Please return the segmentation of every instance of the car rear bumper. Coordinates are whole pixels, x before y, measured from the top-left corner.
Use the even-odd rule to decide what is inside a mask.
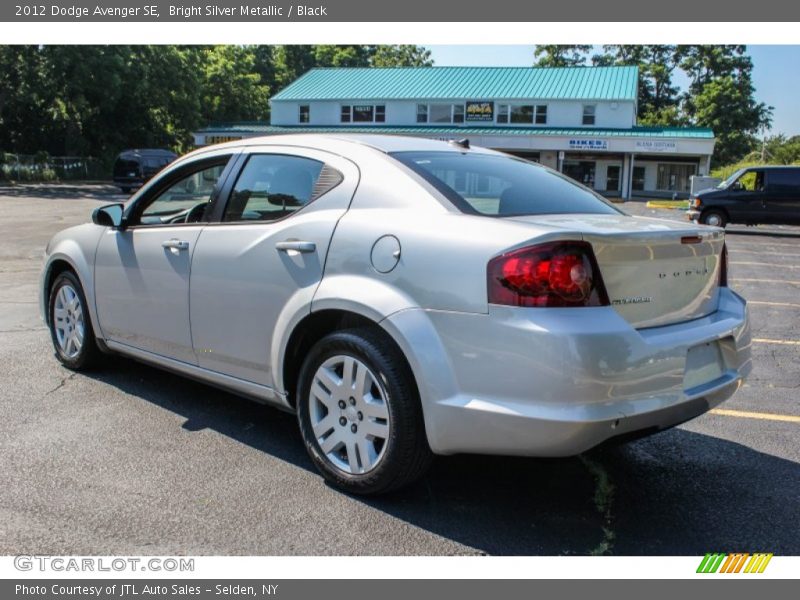
[[[577,309],[533,309],[492,306],[488,315],[427,311],[441,342],[439,350],[425,349],[447,353],[442,362],[432,354],[414,362],[425,380],[420,384],[427,432],[432,449],[439,454],[472,453],[540,456],[566,456],[580,453],[613,437],[658,431],[698,416],[733,395],[751,369],[749,324],[745,300],[727,288],[722,288],[717,312],[696,320],[638,331],[609,307]],[[448,384],[440,374],[446,364],[453,377]]]

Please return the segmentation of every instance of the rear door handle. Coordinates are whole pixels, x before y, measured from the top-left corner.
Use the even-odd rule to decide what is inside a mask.
[[[314,242],[294,240],[285,240],[287,241],[277,242],[275,246],[278,251],[294,251],[302,253],[310,253],[316,251],[316,245]]]
[[[189,242],[180,240],[174,238],[169,240],[162,242],[162,247],[166,249],[183,250],[188,250],[189,246]]]

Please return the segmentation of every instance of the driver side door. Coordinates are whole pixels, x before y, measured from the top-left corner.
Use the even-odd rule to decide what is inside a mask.
[[[192,348],[189,315],[189,278],[192,255],[198,238],[207,220],[208,209],[217,197],[232,156],[228,154],[194,161],[171,170],[152,184],[126,209],[122,228],[106,230],[98,245],[95,263],[95,296],[100,327],[106,340],[151,353],[192,364],[198,363]]]
[[[764,169],[751,169],[741,175],[737,181],[732,185],[729,193],[730,203],[727,207],[732,222],[739,223],[765,223],[767,218],[765,206],[766,195]]]

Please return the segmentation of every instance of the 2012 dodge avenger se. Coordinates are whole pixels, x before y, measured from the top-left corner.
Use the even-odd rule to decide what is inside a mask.
[[[48,244],[41,284],[41,305],[59,361],[71,369],[90,368],[104,351],[126,355],[295,412],[311,459],[330,482],[352,493],[381,493],[408,483],[422,474],[433,454],[478,453],[559,457],[579,453],[609,439],[658,431],[697,416],[732,395],[750,370],[750,339],[746,302],[728,287],[724,235],[722,229],[628,216],[585,187],[548,168],[468,144],[389,136],[297,135],[250,139],[198,150],[173,163],[125,203],[97,208],[90,223],[59,232]]]

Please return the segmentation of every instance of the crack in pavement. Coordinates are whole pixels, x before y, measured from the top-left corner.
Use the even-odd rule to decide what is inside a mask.
[[[590,459],[584,455],[580,455],[579,459],[595,480],[594,504],[603,520],[603,538],[597,546],[589,551],[590,555],[597,556],[610,554],[613,547],[615,536],[613,528],[613,516],[612,509],[615,489],[605,468],[599,463]]]
[[[59,384],[52,389],[45,393],[45,396],[49,395],[54,393],[62,388],[78,374],[76,373],[71,373],[71,374],[62,378]]]

